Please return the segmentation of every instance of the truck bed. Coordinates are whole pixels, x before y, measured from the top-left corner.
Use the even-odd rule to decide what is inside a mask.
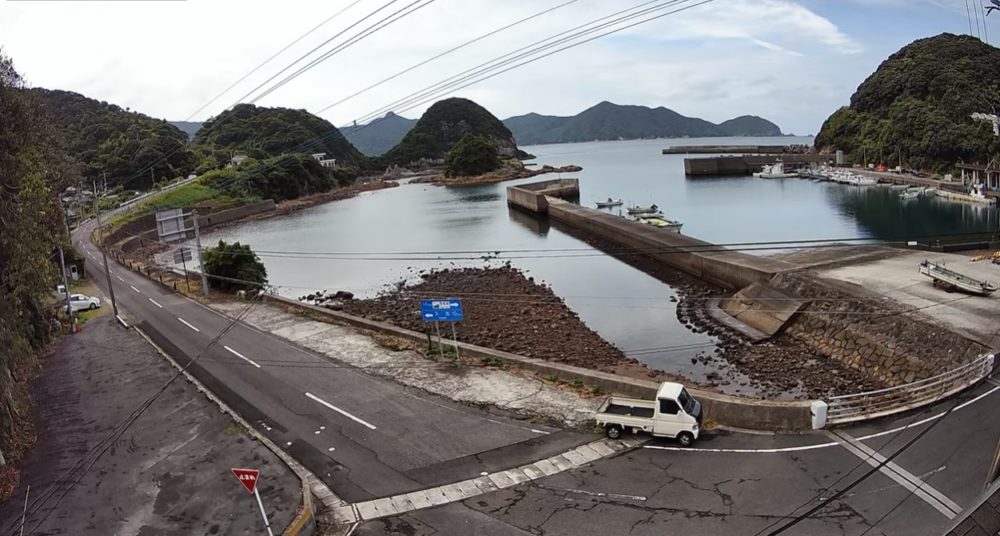
[[[596,420],[599,425],[610,424],[616,424],[626,427],[645,430],[651,427],[656,402],[652,400],[635,399],[620,397],[609,397],[597,412]]]
[[[610,402],[602,412],[603,413],[616,415],[648,418],[652,418],[654,413],[654,408],[650,407],[643,407],[632,405],[616,404],[618,403]]]

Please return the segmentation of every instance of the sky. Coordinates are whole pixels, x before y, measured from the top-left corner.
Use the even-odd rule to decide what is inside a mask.
[[[658,14],[664,16],[556,53],[469,86],[399,104],[400,100],[488,61],[612,13],[642,4],[643,0],[224,0],[0,0],[0,47],[31,86],[69,90],[153,116],[174,120],[204,120],[238,102],[247,102],[315,58],[404,7],[419,9],[337,52],[255,102],[259,105],[303,108],[320,115],[337,125],[362,123],[389,109],[408,117],[417,117],[436,99],[459,95],[476,101],[501,118],[533,112],[549,115],[573,115],[601,101],[671,108],[679,113],[716,122],[747,114],[769,118],[787,133],[814,134],[831,113],[848,102],[853,91],[886,57],[913,40],[946,32],[970,33],[967,6],[981,11],[986,0],[711,0],[657,0],[644,7],[670,6],[601,31],[605,32]],[[359,91],[461,44],[552,7],[550,12],[489,36],[344,101]],[[981,18],[979,34],[992,31],[1000,41],[1000,16]],[[298,38],[302,38],[230,90],[222,92]]]

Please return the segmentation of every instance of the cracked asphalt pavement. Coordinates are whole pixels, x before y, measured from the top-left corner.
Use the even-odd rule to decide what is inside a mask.
[[[809,535],[942,535],[958,515],[942,505],[952,500],[962,509],[972,506],[984,487],[986,475],[1000,437],[1000,423],[995,410],[1000,398],[1000,387],[986,383],[961,395],[958,402],[970,402],[944,417],[934,420],[956,404],[950,401],[900,417],[838,430],[838,437],[853,438],[887,458],[923,431],[928,432],[893,460],[900,469],[877,471],[837,500],[830,500],[832,495],[875,468],[865,459],[822,432],[791,437],[729,433],[710,434],[691,449],[680,449],[671,441],[651,440],[641,448],[573,470],[464,501],[361,524],[354,533],[363,536],[511,535],[747,535],[766,534],[817,504],[823,508],[782,534]]]

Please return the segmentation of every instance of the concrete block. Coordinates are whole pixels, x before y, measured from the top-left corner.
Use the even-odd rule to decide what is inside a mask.
[[[502,489],[514,486],[516,483],[512,478],[503,472],[489,474],[488,477],[493,484],[499,489]]]
[[[576,466],[571,462],[571,461],[562,455],[558,455],[546,459],[555,466],[560,472],[572,469]]]
[[[562,470],[555,466],[549,459],[545,459],[534,463],[533,465],[542,472],[545,476],[549,476],[561,472]]]
[[[507,477],[511,479],[515,484],[519,484],[530,480],[527,474],[526,474],[518,468],[514,468],[503,472]]]
[[[531,480],[536,480],[545,477],[546,475],[542,470],[534,466],[534,463],[529,465],[522,466],[518,468]]]
[[[581,455],[585,459],[589,462],[592,462],[602,458],[603,456],[596,450],[589,445],[585,444],[580,446],[572,451]]]
[[[379,512],[375,506],[373,501],[364,501],[366,502],[356,503],[355,506],[361,520],[372,520],[381,517]]]

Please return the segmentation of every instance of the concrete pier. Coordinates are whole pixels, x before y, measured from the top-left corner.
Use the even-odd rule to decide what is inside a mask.
[[[735,154],[739,155],[756,154],[782,154],[788,151],[787,146],[777,145],[770,146],[752,145],[731,146],[721,145],[701,145],[697,146],[674,146],[668,147],[662,150],[662,154]]]
[[[574,178],[558,179],[507,187],[507,194],[508,204],[536,213],[546,213],[548,205],[547,197],[574,199],[579,197],[579,180]]]
[[[747,175],[761,171],[764,165],[774,164],[780,162],[793,165],[814,165],[827,164],[834,159],[834,155],[814,154],[780,154],[778,155],[755,155],[688,158],[684,159],[685,174],[689,176]]]
[[[714,244],[674,232],[670,232],[594,209],[584,207],[555,198],[547,198],[547,212],[549,217],[629,248],[629,254],[641,254],[700,278],[730,289],[739,289],[755,282],[765,283],[777,274],[795,269],[795,265],[786,262],[724,249]]]

